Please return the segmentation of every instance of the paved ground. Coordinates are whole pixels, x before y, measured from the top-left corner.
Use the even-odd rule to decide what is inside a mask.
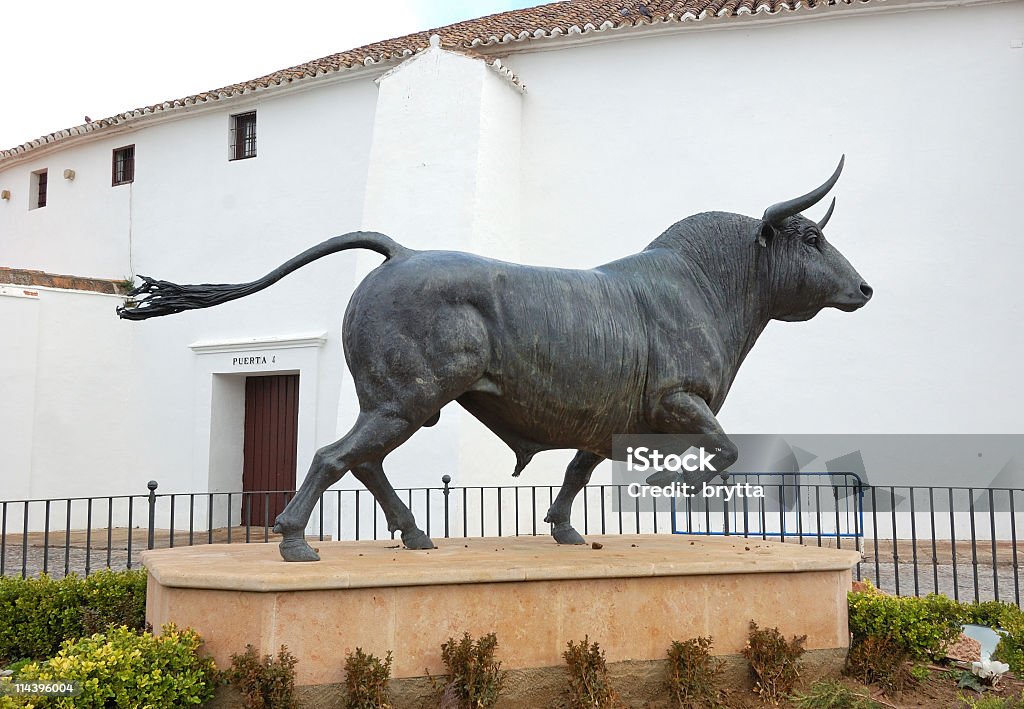
[[[920,541],[915,545],[909,541],[900,541],[896,546],[896,559],[892,542],[888,540],[865,540],[862,544],[865,560],[860,566],[861,577],[871,581],[882,590],[903,595],[921,595],[936,592],[961,600],[999,600],[1019,603],[1022,583],[1018,560],[1024,561],[1024,546],[1018,544],[1016,556],[1011,542],[993,542],[980,540],[974,546],[969,542],[957,542],[955,546],[948,541]]]
[[[89,533],[85,530],[73,530],[66,539],[64,532],[52,532],[47,536],[40,532],[28,534],[26,540],[19,534],[8,534],[4,543],[2,571],[3,576],[33,576],[45,571],[54,577],[61,578],[69,572],[81,575],[106,567],[115,569],[138,568],[141,552],[149,546],[147,529],[116,528],[109,531],[104,527]],[[199,545],[210,543],[235,543],[276,541],[280,538],[266,528],[244,527],[215,529],[211,534],[206,531],[195,532],[190,541],[188,531],[175,530],[173,546]],[[154,548],[164,548],[172,546],[171,534],[166,530],[156,530],[154,536]],[[129,547],[131,563],[129,567]]]

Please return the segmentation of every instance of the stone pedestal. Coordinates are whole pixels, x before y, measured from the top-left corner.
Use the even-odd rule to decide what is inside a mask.
[[[430,551],[406,551],[390,541],[320,542],[321,563],[285,563],[274,544],[214,545],[146,551],[141,558],[149,571],[147,619],[157,629],[167,621],[197,629],[220,668],[250,643],[263,653],[274,653],[284,643],[299,660],[296,670],[298,685],[321,685],[342,682],[344,656],[358,647],[382,657],[389,649],[394,653],[393,678],[445,673],[439,646],[450,637],[497,633],[499,658],[507,669],[561,666],[567,641],[589,638],[600,643],[609,662],[663,659],[670,642],[707,634],[713,637],[715,655],[734,655],[743,648],[751,619],[763,627],[777,626],[785,636],[807,634],[807,649],[839,649],[848,646],[847,594],[859,552],[731,537],[668,535],[588,536],[603,547],[557,545],[548,537],[529,537],[434,540],[440,547]]]

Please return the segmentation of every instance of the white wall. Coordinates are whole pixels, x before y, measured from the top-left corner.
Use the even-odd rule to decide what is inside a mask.
[[[39,290],[0,286],[0,323],[5,324],[2,345],[4,366],[0,370],[0,452],[0,500],[29,499],[31,495],[32,444],[35,422],[39,327]]]
[[[10,286],[0,289],[0,318],[5,334],[0,382],[3,403],[0,412],[0,500],[138,494],[145,494],[145,477],[141,481],[137,422],[131,415],[135,404],[129,371],[134,365],[133,341],[128,331],[115,332],[107,325],[120,298],[93,293],[44,289],[16,289]],[[19,297],[11,292],[37,292],[37,297]],[[8,520],[9,527],[18,524],[12,507]]]
[[[0,263],[13,267],[112,279],[124,279],[130,274],[129,251],[129,235],[131,231],[133,184],[111,187],[111,169],[112,149],[135,142],[136,132],[119,132],[91,143],[36,157],[7,169],[0,169],[0,190],[11,190],[11,199],[0,201]],[[41,208],[29,209],[33,171],[48,170],[47,206]],[[74,180],[63,179],[65,168],[75,170]]]

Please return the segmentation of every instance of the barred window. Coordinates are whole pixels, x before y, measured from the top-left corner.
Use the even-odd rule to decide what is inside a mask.
[[[48,171],[45,169],[32,173],[30,209],[45,207],[47,203],[47,193]]]
[[[257,153],[256,142],[256,111],[231,116],[230,147],[230,160],[237,160],[255,157]]]
[[[134,181],[135,145],[130,145],[113,150],[112,163],[112,186],[120,185],[130,183]]]

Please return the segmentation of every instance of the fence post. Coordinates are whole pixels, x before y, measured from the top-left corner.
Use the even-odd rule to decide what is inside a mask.
[[[444,500],[444,534],[445,538],[449,538],[449,500],[450,490],[449,485],[452,479],[450,475],[446,474],[442,476]]]
[[[149,505],[148,524],[148,549],[152,550],[154,548],[155,536],[155,524],[156,496],[155,492],[159,485],[156,480],[151,480],[146,484],[149,491],[148,501]]]

